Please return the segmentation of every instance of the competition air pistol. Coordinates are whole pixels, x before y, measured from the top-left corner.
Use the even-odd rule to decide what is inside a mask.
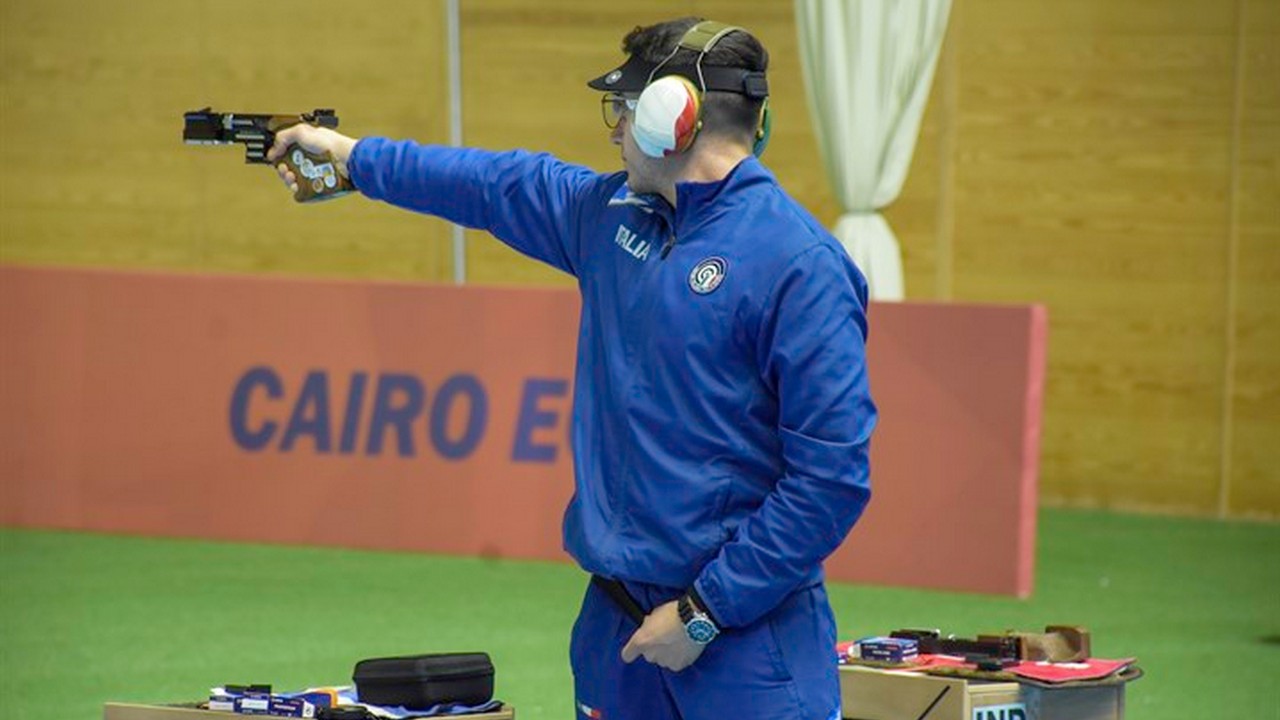
[[[239,143],[246,145],[245,160],[248,164],[270,164],[266,154],[274,142],[276,133],[299,123],[308,123],[319,127],[336,128],[339,121],[333,109],[320,109],[298,115],[277,115],[215,112],[207,107],[203,109],[184,113],[183,141],[189,144],[216,145]],[[292,171],[297,179],[297,190],[293,196],[297,202],[312,202],[340,197],[354,191],[352,183],[338,172],[336,164],[329,153],[313,154],[293,143],[286,151],[281,161]]]

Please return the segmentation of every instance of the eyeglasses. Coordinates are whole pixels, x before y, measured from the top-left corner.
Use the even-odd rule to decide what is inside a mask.
[[[606,126],[610,129],[616,128],[625,113],[634,111],[637,105],[637,98],[631,97],[618,93],[606,93],[601,100],[602,117]]]

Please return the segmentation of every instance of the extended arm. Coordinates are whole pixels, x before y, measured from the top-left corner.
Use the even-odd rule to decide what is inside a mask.
[[[521,151],[493,152],[478,149],[420,145],[410,141],[393,141],[381,138],[366,138],[358,141],[324,128],[294,127],[279,134],[269,157],[280,158],[282,144],[294,141],[303,147],[329,151],[339,167],[365,196],[415,211],[435,215],[469,227],[483,229],[517,250],[576,276],[580,215],[584,201],[600,177],[589,169],[562,162],[549,155]],[[291,187],[298,181],[285,167],[276,168]]]

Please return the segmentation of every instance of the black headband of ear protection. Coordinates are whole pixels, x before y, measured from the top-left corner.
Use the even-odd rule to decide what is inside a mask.
[[[705,81],[705,90],[735,93],[755,99],[765,98],[769,95],[766,74],[761,71],[752,71],[741,68],[703,65],[701,69],[702,78],[700,82],[698,68],[695,64],[677,65],[646,61],[632,54],[623,65],[589,81],[586,85],[595,90],[606,92],[639,93],[646,87],[654,70],[661,64],[662,76],[677,75],[687,78],[696,86]]]

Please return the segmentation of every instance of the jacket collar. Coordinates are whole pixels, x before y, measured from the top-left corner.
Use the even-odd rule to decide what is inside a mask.
[[[624,205],[632,206],[646,213],[660,215],[679,235],[688,233],[708,219],[741,201],[738,191],[756,184],[776,182],[769,170],[753,156],[747,156],[722,179],[710,182],[682,182],[676,184],[677,205],[675,209],[659,194],[639,194],[632,192],[624,182],[608,202],[609,207]]]

